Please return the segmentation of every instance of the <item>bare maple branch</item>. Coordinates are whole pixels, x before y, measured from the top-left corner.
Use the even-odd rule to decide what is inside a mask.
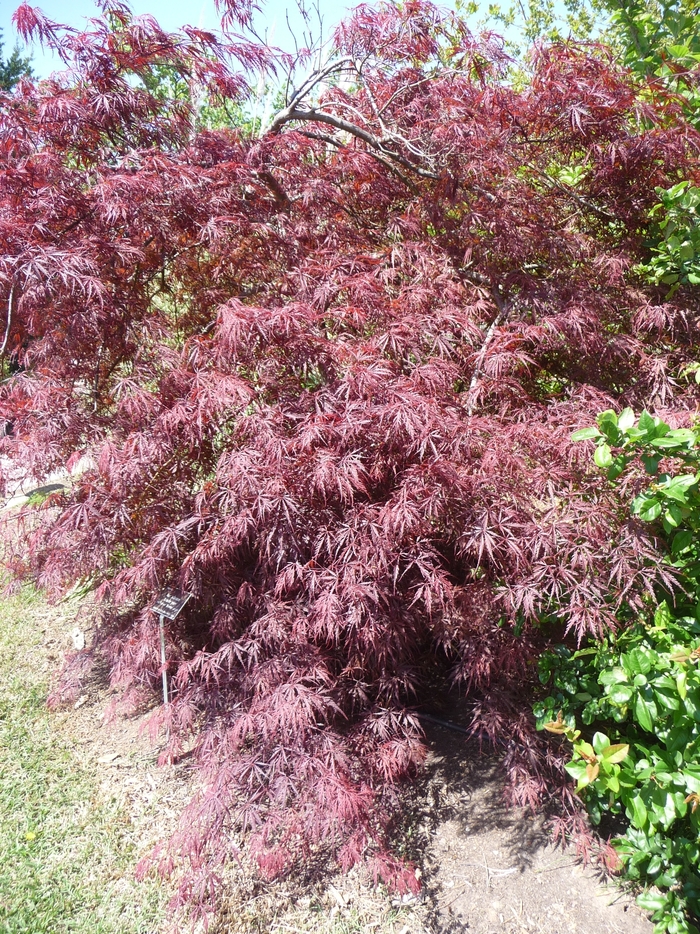
[[[278,114],[268,130],[270,134],[278,133],[285,124],[291,122],[319,122],[333,127],[338,130],[346,133],[366,143],[387,159],[394,161],[406,169],[422,177],[437,180],[440,176],[434,172],[423,168],[410,161],[391,149],[387,149],[375,135],[341,118],[315,108],[307,110],[301,110],[293,108],[287,108]]]

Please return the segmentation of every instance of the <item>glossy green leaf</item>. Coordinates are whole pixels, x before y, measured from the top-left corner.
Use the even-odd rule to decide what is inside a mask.
[[[611,702],[619,706],[623,706],[629,703],[634,693],[633,688],[625,685],[617,685],[612,687],[607,696],[608,696]]]
[[[629,754],[629,744],[612,744],[602,751],[602,757],[611,763],[621,763]]]
[[[636,900],[637,903],[643,910],[651,912],[662,910],[665,906],[667,902],[667,897],[661,893],[646,892],[639,895]]]
[[[680,554],[693,543],[694,536],[692,532],[688,530],[682,530],[675,534],[672,541],[672,552],[675,554]]]
[[[610,446],[606,443],[598,446],[594,454],[594,460],[597,466],[604,469],[610,467],[613,462],[613,458]]]
[[[653,720],[652,713],[649,706],[642,696],[638,695],[635,699],[633,706],[635,717],[640,726],[647,732],[652,732],[653,728]]]
[[[643,521],[651,522],[659,518],[662,512],[662,505],[655,499],[648,499],[639,510],[638,514]]]
[[[641,459],[647,473],[654,476],[658,470],[659,463],[661,459],[661,455],[642,455]]]
[[[629,676],[623,667],[615,667],[611,669],[603,671],[599,676],[600,683],[606,685],[628,682]]]
[[[655,447],[662,449],[671,449],[685,447],[686,445],[684,440],[675,438],[669,432],[669,435],[658,437],[651,440],[651,444]]]
[[[683,513],[680,507],[677,503],[671,503],[668,508],[664,511],[663,516],[666,529],[667,532],[671,532],[677,528],[681,523],[683,519]]]
[[[676,684],[679,697],[684,701],[687,696],[687,675],[684,670],[677,675],[676,680]]]
[[[571,434],[571,440],[576,442],[586,440],[598,438],[601,434],[600,430],[594,426],[580,429]]]
[[[626,431],[634,425],[635,421],[635,417],[633,409],[627,406],[619,415],[617,425],[620,431]]]
[[[624,471],[628,463],[628,459],[624,454],[620,454],[613,458],[612,464],[607,468],[607,478],[611,481],[616,480]]]
[[[652,670],[654,657],[649,651],[635,646],[625,657],[629,664],[631,669],[634,673],[647,675]]]
[[[654,613],[654,625],[658,628],[663,630],[667,628],[671,621],[671,612],[667,602],[664,599],[657,607]]]
[[[654,434],[656,427],[655,419],[645,410],[643,410],[638,421],[638,428],[651,436]]]
[[[627,814],[634,826],[643,830],[647,822],[648,815],[646,806],[640,797],[634,796],[627,804]]]
[[[688,499],[688,491],[697,484],[697,476],[693,474],[676,477],[669,481],[660,485],[659,489],[665,497],[673,499],[680,503],[685,504]]]
[[[607,410],[599,415],[597,420],[601,433],[612,443],[616,443],[619,434],[618,427],[618,418],[616,413],[612,410]]]

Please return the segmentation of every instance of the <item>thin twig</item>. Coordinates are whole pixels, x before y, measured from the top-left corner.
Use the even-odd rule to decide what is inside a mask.
[[[580,195],[570,186],[561,183],[536,166],[530,163],[525,163],[526,166],[534,171],[542,180],[546,184],[551,188],[557,190],[578,203],[582,207],[608,222],[614,222],[616,217],[597,205]]]
[[[466,883],[457,887],[452,893],[452,898],[446,901],[441,901],[441,908],[446,908],[452,905],[456,901],[463,895],[465,890],[469,885]]]

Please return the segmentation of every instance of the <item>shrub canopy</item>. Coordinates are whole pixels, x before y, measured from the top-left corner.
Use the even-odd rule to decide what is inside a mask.
[[[68,70],[40,83],[25,80],[2,98],[0,113],[0,306],[5,325],[0,413],[13,427],[1,444],[4,464],[42,478],[80,463],[70,490],[24,510],[7,564],[58,594],[80,579],[93,585],[101,616],[99,637],[116,681],[134,700],[160,685],[158,622],[149,608],[163,587],[175,584],[194,595],[168,633],[170,754],[192,740],[208,789],[189,810],[179,842],[192,868],[182,895],[201,905],[209,896],[209,873],[244,838],[265,874],[280,873],[302,854],[332,851],[344,867],[366,857],[386,880],[414,886],[415,878],[387,847],[395,786],[424,759],[420,725],[412,710],[438,669],[474,693],[474,732],[504,745],[516,801],[536,803],[553,788],[524,700],[546,620],[578,636],[614,625],[619,602],[636,607],[657,576],[649,529],[634,521],[568,437],[603,409],[623,403],[663,411],[680,424],[696,406],[697,387],[677,376],[697,355],[697,295],[690,286],[651,285],[637,269],[652,258],[656,188],[699,183],[698,135],[672,92],[632,77],[602,46],[558,44],[533,50],[530,70],[514,80],[500,42],[423,0],[358,8],[338,30],[327,63],[288,84],[285,102],[260,134],[245,124],[203,127],[200,103],[242,114],[261,68],[279,74],[296,63],[249,38],[247,8],[227,9],[223,38],[191,28],[176,36],[110,2],[83,33],[60,28],[24,4],[15,15],[19,28],[59,49]]]

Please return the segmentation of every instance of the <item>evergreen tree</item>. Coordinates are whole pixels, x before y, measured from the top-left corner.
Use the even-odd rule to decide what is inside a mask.
[[[10,91],[18,82],[23,77],[32,77],[31,59],[22,57],[16,45],[9,58],[5,60],[2,54],[4,43],[2,37],[2,30],[0,30],[0,89],[6,91]]]

